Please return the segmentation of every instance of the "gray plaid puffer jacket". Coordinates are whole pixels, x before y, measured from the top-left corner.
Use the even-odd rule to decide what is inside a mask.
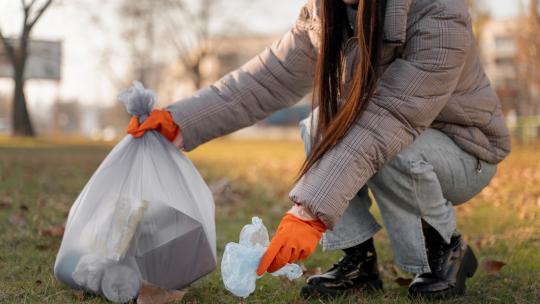
[[[502,115],[500,103],[483,70],[474,41],[469,13],[464,0],[388,0],[387,5],[381,68],[382,74],[375,93],[367,109],[340,143],[327,153],[297,184],[290,193],[291,199],[306,206],[331,229],[347,207],[348,202],[378,169],[411,143],[427,127],[439,129],[453,139],[463,150],[489,163],[499,163],[510,152],[510,138]],[[318,1],[310,0],[303,8],[294,27],[271,46],[237,70],[230,73],[212,85],[199,91],[191,97],[171,105],[167,108],[183,132],[186,151],[190,150],[207,141],[253,124],[278,110],[292,105],[312,90],[320,27],[318,13]],[[353,46],[349,48],[347,60],[352,63],[356,54]]]

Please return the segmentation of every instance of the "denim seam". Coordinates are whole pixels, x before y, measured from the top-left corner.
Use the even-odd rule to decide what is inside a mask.
[[[413,182],[413,186],[416,203],[416,207],[420,216],[420,229],[422,237],[422,244],[424,244],[424,263],[428,262],[427,261],[427,257],[425,245],[425,239],[422,230],[421,219],[423,219],[438,232],[442,236],[446,243],[449,243],[453,231],[447,232],[443,235],[440,230],[440,227],[436,227],[431,223],[430,223],[428,219],[424,217],[423,211],[419,202],[417,184],[418,186],[417,178],[417,174],[411,174]],[[443,150],[437,149],[427,149],[429,150],[443,152]],[[409,163],[409,170],[412,170],[412,160]],[[460,157],[460,161],[461,160],[465,159]],[[426,161],[427,164],[431,165],[430,163]],[[424,174],[426,173],[421,173]]]
[[[417,265],[416,268],[420,269],[429,269],[426,271],[431,273],[427,255],[427,251],[425,243],[425,238],[423,234],[422,225],[423,212],[420,206],[418,195],[417,186],[418,183],[416,179],[417,175],[411,174],[412,183],[414,194],[416,204],[414,205],[417,209],[418,214],[417,219],[417,225],[418,225],[416,234],[419,239],[422,249],[422,263],[423,265],[419,268]],[[409,166],[409,170],[412,170],[412,164],[410,161]]]
[[[362,243],[373,236],[375,234],[379,231],[380,231],[382,227],[377,223],[373,224],[370,228],[365,231],[367,232],[358,237],[351,240],[341,242],[337,241],[331,242],[326,242],[323,246],[323,250],[336,250],[348,248],[355,246]],[[368,236],[367,238],[365,237]]]
[[[419,199],[418,197],[417,184],[418,184],[417,180],[417,176],[416,174],[412,174],[412,161],[410,161],[408,165],[409,165],[409,174],[408,174],[411,178],[412,182],[412,186],[414,194],[415,206],[417,213],[420,217],[423,217],[423,213],[421,208],[420,207]]]

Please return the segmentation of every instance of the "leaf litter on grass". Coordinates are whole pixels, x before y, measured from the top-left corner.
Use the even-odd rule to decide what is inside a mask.
[[[7,196],[0,198],[0,210],[4,209],[8,209],[12,207],[13,203],[13,199],[11,197]]]
[[[105,303],[98,299],[81,294],[80,300],[72,296],[75,292],[52,280],[35,274],[44,272],[52,277],[52,268],[60,236],[54,237],[47,232],[42,231],[47,237],[29,239],[27,227],[36,223],[38,228],[49,229],[66,218],[69,207],[109,149],[105,147],[100,152],[78,149],[74,155],[72,148],[46,150],[35,147],[31,149],[15,149],[8,154],[0,152],[0,172],[8,167],[14,170],[23,169],[33,173],[31,166],[40,166],[39,180],[32,174],[3,176],[3,187],[0,191],[0,211],[6,220],[0,223],[0,235],[10,242],[0,241],[0,266],[6,269],[17,267],[23,259],[25,271],[0,275],[0,281],[9,283],[1,298],[9,303],[22,303],[17,286],[29,281],[33,287],[27,290],[28,303],[41,303],[45,294],[49,303]],[[468,284],[471,290],[466,298],[456,299],[451,303],[483,303],[487,301],[505,303],[527,303],[538,297],[540,288],[537,278],[540,260],[536,252],[540,252],[539,224],[540,206],[540,156],[536,147],[516,146],[510,158],[499,165],[497,175],[488,188],[470,202],[458,207],[458,223],[463,234],[475,248],[480,261],[494,260],[508,263],[494,276],[480,270]],[[265,143],[259,144],[224,140],[207,144],[189,153],[210,184],[214,183],[219,197],[218,208],[227,208],[227,212],[217,212],[216,217],[221,226],[217,227],[219,249],[229,240],[228,235],[236,235],[242,224],[257,211],[268,215],[268,226],[276,227],[281,214],[288,208],[287,202],[279,201],[292,185],[293,177],[303,159],[302,143]],[[394,270],[389,242],[380,236],[376,241],[381,264],[386,273],[380,272],[385,282],[385,294],[365,298],[347,298],[332,303],[407,303],[406,290],[393,281],[398,278],[406,278],[406,274]],[[298,294],[303,282],[285,285],[279,280],[267,279],[246,303],[303,303]],[[183,301],[202,303],[238,303],[238,299],[232,297],[224,291],[217,272],[193,284]],[[340,256],[331,252],[316,252],[307,264],[314,273],[329,266]],[[25,224],[14,226],[9,218],[14,214],[20,214]],[[36,189],[40,194],[25,193],[22,189]],[[45,177],[56,177],[53,182],[43,183]],[[19,204],[26,205],[28,210],[20,210]],[[239,152],[246,153],[248,157],[239,157]],[[23,249],[19,255],[11,253]],[[2,204],[7,196],[8,204]],[[36,213],[40,218],[34,220]]]
[[[65,227],[63,224],[56,224],[46,228],[45,228],[38,230],[38,235],[43,236],[62,237],[64,233]]]
[[[501,261],[495,260],[487,260],[482,263],[483,268],[486,272],[487,274],[492,275],[498,275],[501,270],[507,263]]]
[[[137,304],[166,304],[181,301],[187,292],[187,290],[170,290],[164,289],[147,282],[143,282],[142,286],[139,292],[137,299]]]

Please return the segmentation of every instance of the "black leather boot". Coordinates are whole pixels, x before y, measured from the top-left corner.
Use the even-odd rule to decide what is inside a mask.
[[[372,239],[369,240],[361,244],[351,248],[345,249],[345,256],[338,261],[333,267],[326,272],[318,275],[313,275],[307,279],[307,285],[302,288],[301,293],[302,297],[307,298],[317,298],[321,297],[326,298],[334,298],[345,294],[368,290],[370,291],[382,289],[382,281],[379,277],[376,254]]]
[[[478,266],[477,260],[472,250],[462,239],[460,235],[455,235],[451,238],[450,245],[446,243],[435,229],[431,228],[424,230],[429,265],[432,272],[417,275],[411,283],[409,287],[409,297],[421,297],[429,299],[441,299],[463,295],[466,290],[465,279],[473,276]]]

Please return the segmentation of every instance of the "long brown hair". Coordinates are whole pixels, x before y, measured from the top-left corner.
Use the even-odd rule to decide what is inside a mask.
[[[356,21],[356,33],[352,33],[347,20],[347,6],[342,0],[320,0],[321,38],[314,83],[313,107],[319,106],[319,113],[316,127],[314,133],[311,152],[305,161],[298,175],[298,180],[328,151],[336,145],[346,134],[362,113],[373,94],[378,75],[376,75],[376,68],[382,43],[382,34],[384,23],[384,16],[386,4],[386,0],[359,0]],[[354,69],[352,82],[348,92],[344,92],[343,79],[345,68],[345,47],[348,39],[357,39],[357,61]],[[352,36],[346,40],[346,33]],[[339,100],[344,100],[341,106]]]

